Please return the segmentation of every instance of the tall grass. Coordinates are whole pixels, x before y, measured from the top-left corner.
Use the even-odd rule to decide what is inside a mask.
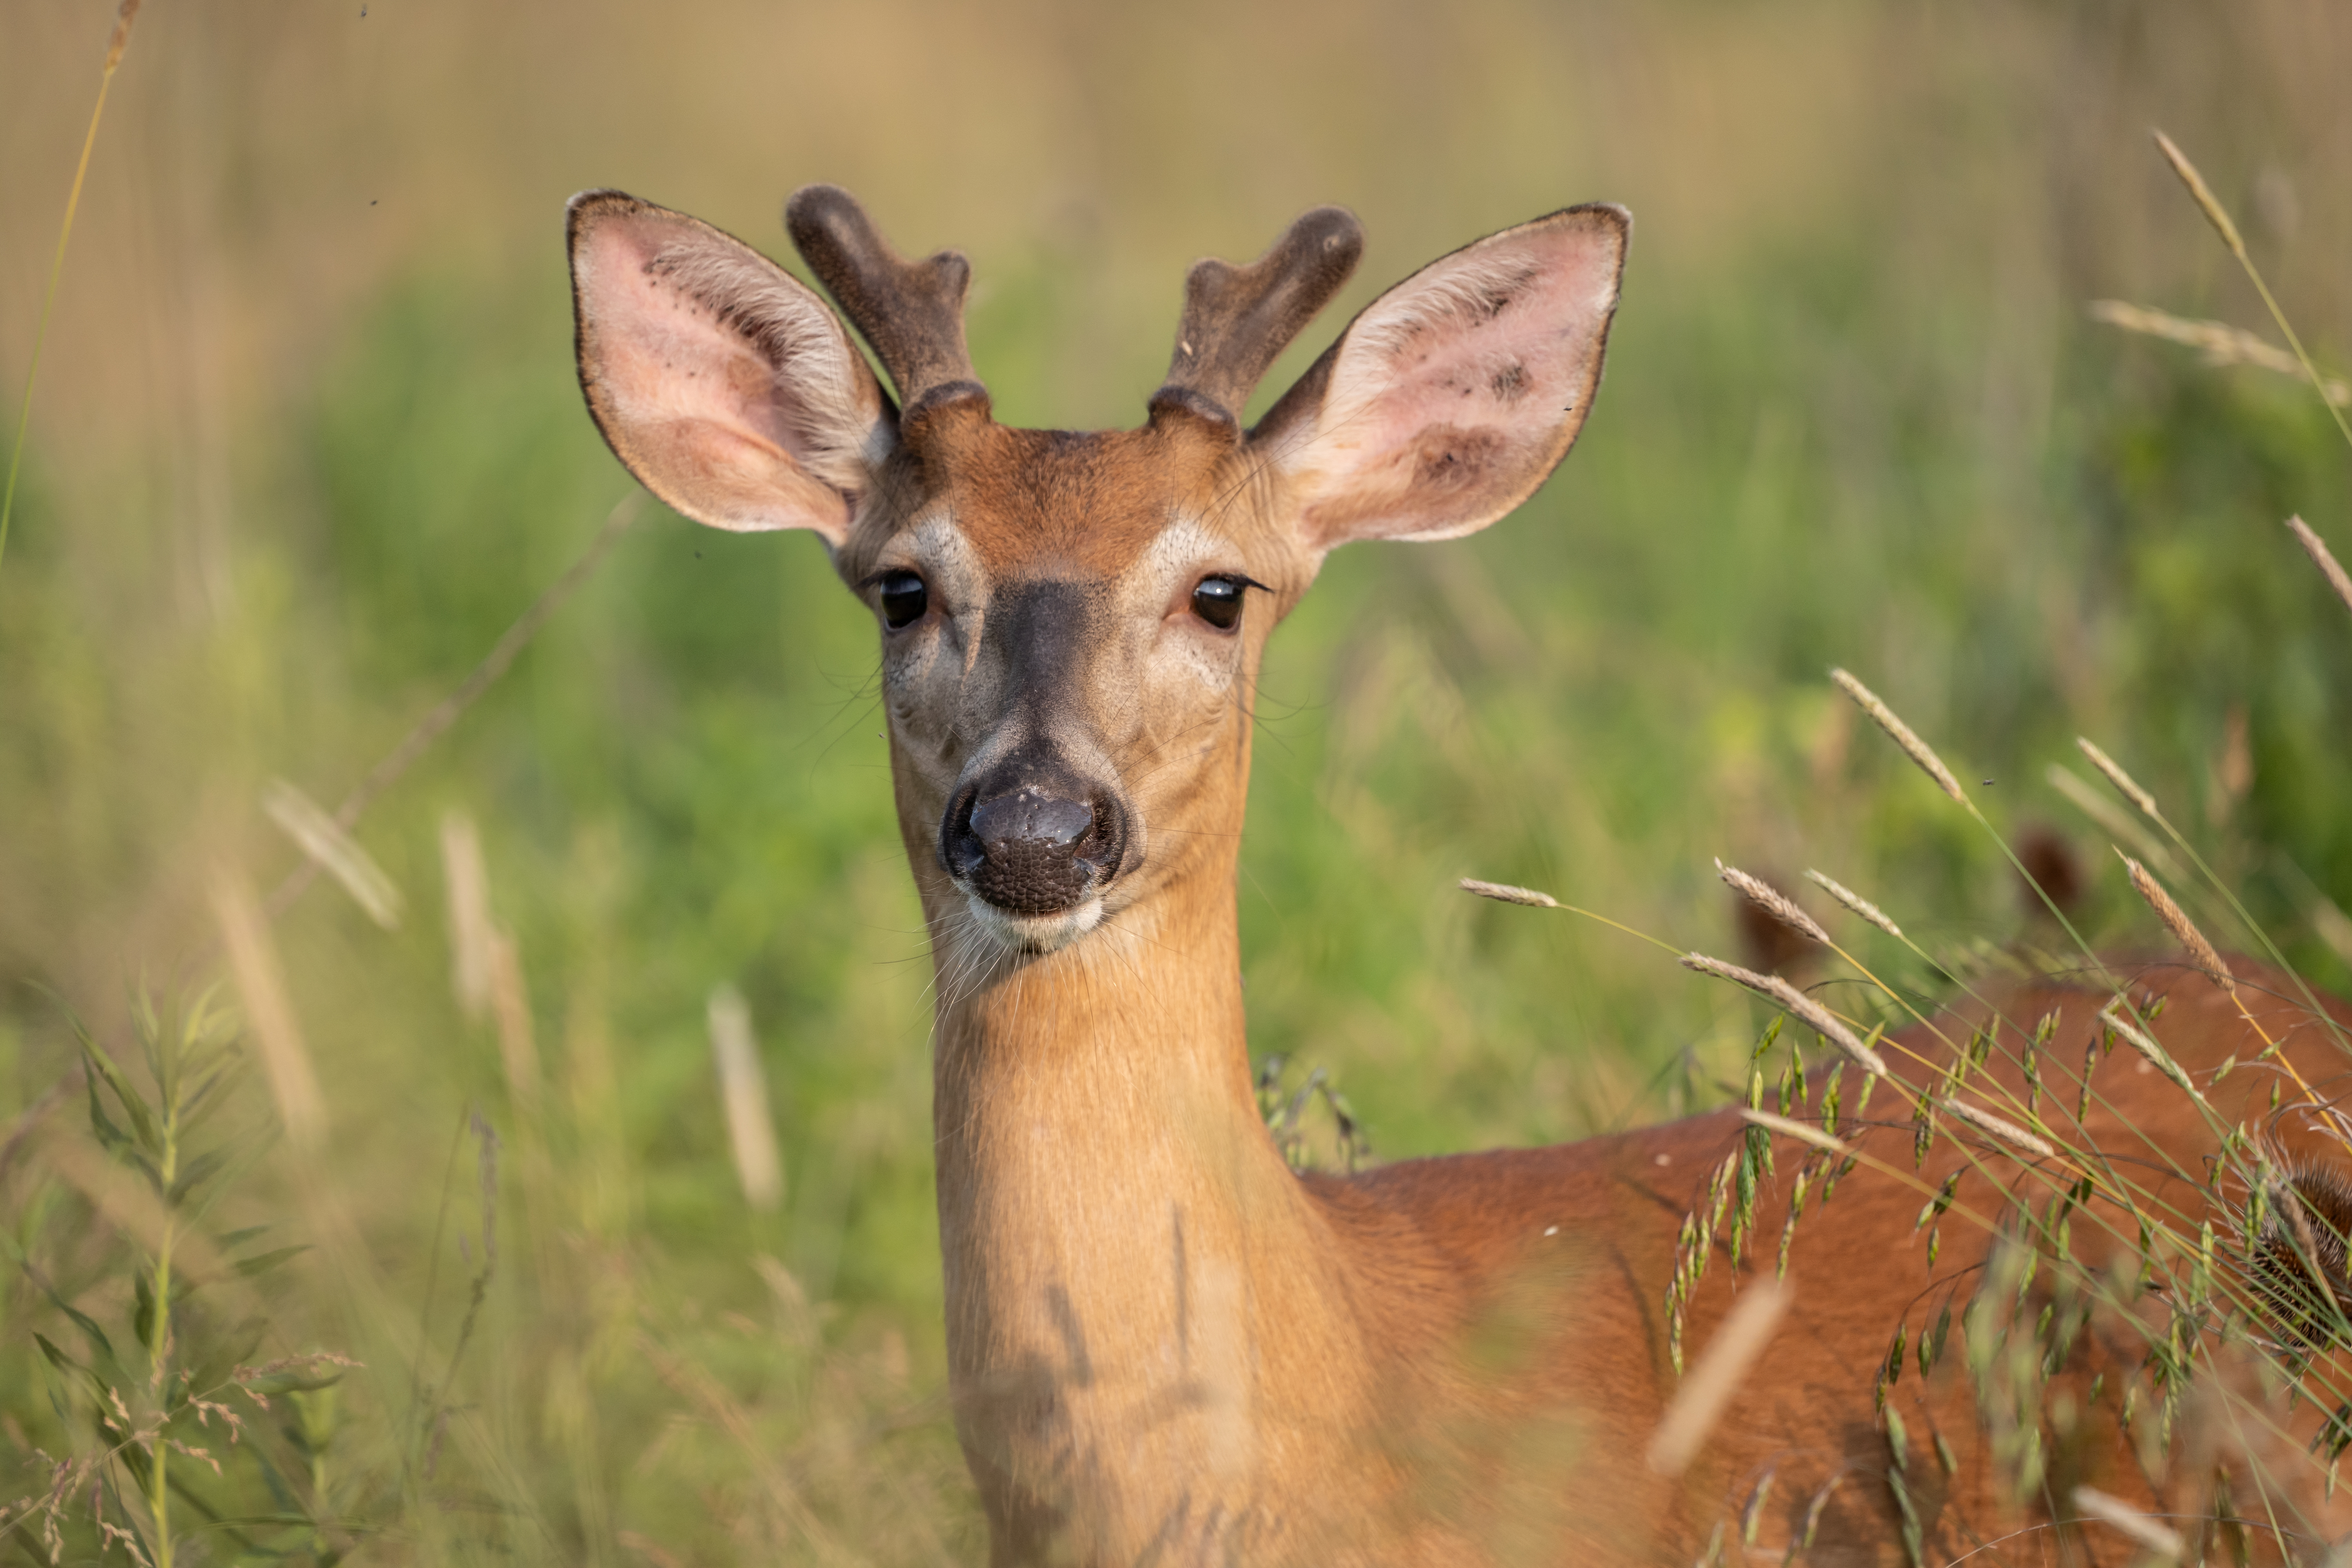
[[[2077,731],[2109,740],[2298,969],[2341,987],[2328,911],[2352,896],[2339,606],[2245,542],[2295,511],[2331,530],[2349,495],[2328,415],[2261,366],[2221,372],[2077,315],[2095,298],[2259,323],[2260,305],[2138,173],[2147,119],[2184,127],[2245,227],[2322,357],[2345,337],[2331,23],[2280,4],[2224,23],[2183,4],[2128,23],[2090,8],[1994,7],[1963,22],[1811,3],[1753,17],[1705,5],[1402,11],[1194,9],[1187,25],[1020,7],[985,27],[911,4],[808,17],[725,5],[670,22],[394,3],[262,17],[151,8],[116,87],[41,376],[0,600],[0,973],[47,984],[153,1104],[141,997],[194,994],[224,863],[266,890],[312,864],[262,808],[270,780],[345,803],[586,549],[627,489],[577,409],[554,214],[572,187],[617,182],[772,242],[774,199],[804,177],[853,184],[907,241],[975,252],[974,354],[1012,419],[1131,423],[1160,365],[1186,260],[1247,251],[1315,200],[1356,204],[1375,241],[1358,296],[1480,230],[1591,195],[1627,200],[1643,222],[1604,397],[1575,458],[1541,499],[1475,542],[1340,555],[1274,647],[1241,894],[1252,1023],[1304,1153],[1346,1157],[1308,1083],[1319,1068],[1381,1157],[1570,1136],[1737,1098],[1750,1078],[1751,1007],[1612,931],[1434,896],[1466,869],[1512,879],[1711,952],[1738,929],[1714,857],[1786,886],[1804,864],[1886,906],[1913,940],[1873,959],[1905,995],[2021,934],[2047,943],[1994,839],[1945,809],[1819,677],[1847,666],[1994,785],[2003,828],[2039,820],[2084,846],[2107,834],[2039,776]],[[321,884],[269,936],[324,1118],[315,1156],[283,1137],[252,1028],[215,1121],[247,1163],[221,1170],[205,1235],[290,1247],[226,1372],[326,1352],[359,1363],[251,1404],[236,1446],[177,1406],[160,1469],[52,1492],[73,1553],[155,1552],[154,1475],[167,1534],[234,1556],[212,1507],[265,1549],[426,1559],[969,1561],[977,1530],[945,1415],[927,1119],[925,962],[870,719],[871,629],[807,541],[724,538],[650,516],[347,834],[403,897],[395,931]],[[68,1011],[28,985],[0,998],[13,1282],[0,1302],[0,1432],[25,1455],[110,1454],[96,1393],[30,1337],[94,1366],[80,1312],[117,1348],[131,1434],[157,1419],[137,1298],[157,1254],[54,1149],[93,1148]],[[54,214],[89,112],[80,9],[35,6],[0,66],[9,210]],[[708,1002],[725,984],[744,998],[778,1135],[778,1207],[748,1203],[730,1150]],[[483,921],[507,943],[474,1000],[453,985],[441,824],[454,807],[478,825]],[[0,357],[25,365],[52,230],[0,235]],[[2091,858],[2084,936],[2154,930],[2119,866]],[[2131,851],[2220,935],[2187,848],[2143,816]],[[892,61],[893,97],[927,113],[879,126],[861,72],[812,60]]]

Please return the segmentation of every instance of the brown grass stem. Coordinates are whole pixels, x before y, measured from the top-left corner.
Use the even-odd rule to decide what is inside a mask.
[[[110,86],[123,56],[141,0],[121,0],[103,64],[100,81],[66,204],[35,333],[4,487],[0,487],[0,561],[4,561],[41,356],[61,279],[62,268]]]
[[[2134,1508],[2119,1499],[2086,1486],[2076,1486],[2072,1495],[2074,1505],[2084,1516],[2110,1526],[2164,1560],[2178,1561],[2185,1549],[2181,1536],[2168,1524]]]
[[[2352,608],[2352,580],[2319,535],[2297,515],[2287,520],[2288,526],[2339,598],[2348,608]]]
[[[2200,350],[2207,363],[2215,366],[2249,365],[2300,379],[2304,368],[2294,356],[2252,333],[2224,322],[2179,317],[2162,310],[2118,300],[2093,300],[2086,312],[2095,320],[2133,334],[2152,337]],[[2332,405],[2352,405],[2352,384],[2333,376],[2324,381],[2323,395]]]
[[[1686,1470],[1776,1331],[1792,1299],[1795,1288],[1784,1279],[1757,1279],[1747,1285],[1675,1394],[1653,1436],[1648,1451],[1649,1467],[1659,1475],[1675,1477]]]
[[[553,614],[585,584],[642,510],[646,492],[634,489],[614,505],[602,527],[580,557],[522,613],[464,681],[425,715],[343,800],[334,815],[334,824],[348,836],[371,805],[395,783],[508,669]],[[272,921],[289,910],[316,878],[320,866],[308,857],[272,892],[265,908]]]
[[[1955,776],[1932,749],[1868,687],[1841,667],[1830,670],[1831,679],[1900,746],[1912,760],[1954,801],[1965,804],[1967,800]]]
[[[2347,444],[2352,446],[2352,424],[2347,424],[2344,409],[2330,397],[2327,382],[2316,367],[2259,269],[2232,218],[2190,161],[2163,131],[2151,129],[2159,150],[2254,287]]]

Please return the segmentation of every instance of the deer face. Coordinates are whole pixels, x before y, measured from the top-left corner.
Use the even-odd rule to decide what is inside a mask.
[[[1264,640],[1337,544],[1364,538],[1438,539],[1472,531],[1517,507],[1567,452],[1596,388],[1627,235],[1620,208],[1577,207],[1494,236],[1433,264],[1374,302],[1253,431],[1234,417],[1268,363],[1346,279],[1361,247],[1354,219],[1334,208],[1310,213],[1250,268],[1204,260],[1192,269],[1171,373],[1139,430],[1084,435],[997,426],[964,350],[960,309],[968,269],[953,252],[909,264],[888,250],[845,193],[818,185],[794,196],[786,221],[808,263],[873,346],[905,401],[895,407],[824,301],[753,250],[696,220],[610,192],[575,198],[571,225],[581,374],[592,411],[616,454],[653,492],[688,517],[730,530],[808,527],[822,536],[843,579],[877,614],[901,831],[934,929],[961,913],[1002,948],[1039,952],[1066,945],[1173,882],[1231,870],[1245,794],[1250,713]]]

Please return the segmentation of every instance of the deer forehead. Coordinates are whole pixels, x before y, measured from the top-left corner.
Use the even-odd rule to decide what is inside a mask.
[[[978,451],[944,463],[946,479],[862,556],[858,572],[918,569],[961,604],[975,605],[1010,584],[1050,580],[1096,586],[1092,600],[1131,610],[1190,584],[1177,579],[1211,570],[1271,569],[1250,546],[1260,530],[1213,463],[1170,463],[1165,442],[1149,431],[1076,434],[994,427]]]

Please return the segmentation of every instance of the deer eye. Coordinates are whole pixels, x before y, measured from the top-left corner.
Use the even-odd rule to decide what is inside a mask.
[[[887,628],[894,631],[905,628],[924,615],[928,605],[928,591],[923,580],[913,572],[891,571],[882,574],[877,581],[878,594],[883,618]]]
[[[1221,629],[1233,629],[1241,616],[1245,591],[1251,584],[1248,579],[1233,576],[1211,576],[1203,579],[1194,590],[1192,599],[1192,607],[1195,615],[1212,626]]]

